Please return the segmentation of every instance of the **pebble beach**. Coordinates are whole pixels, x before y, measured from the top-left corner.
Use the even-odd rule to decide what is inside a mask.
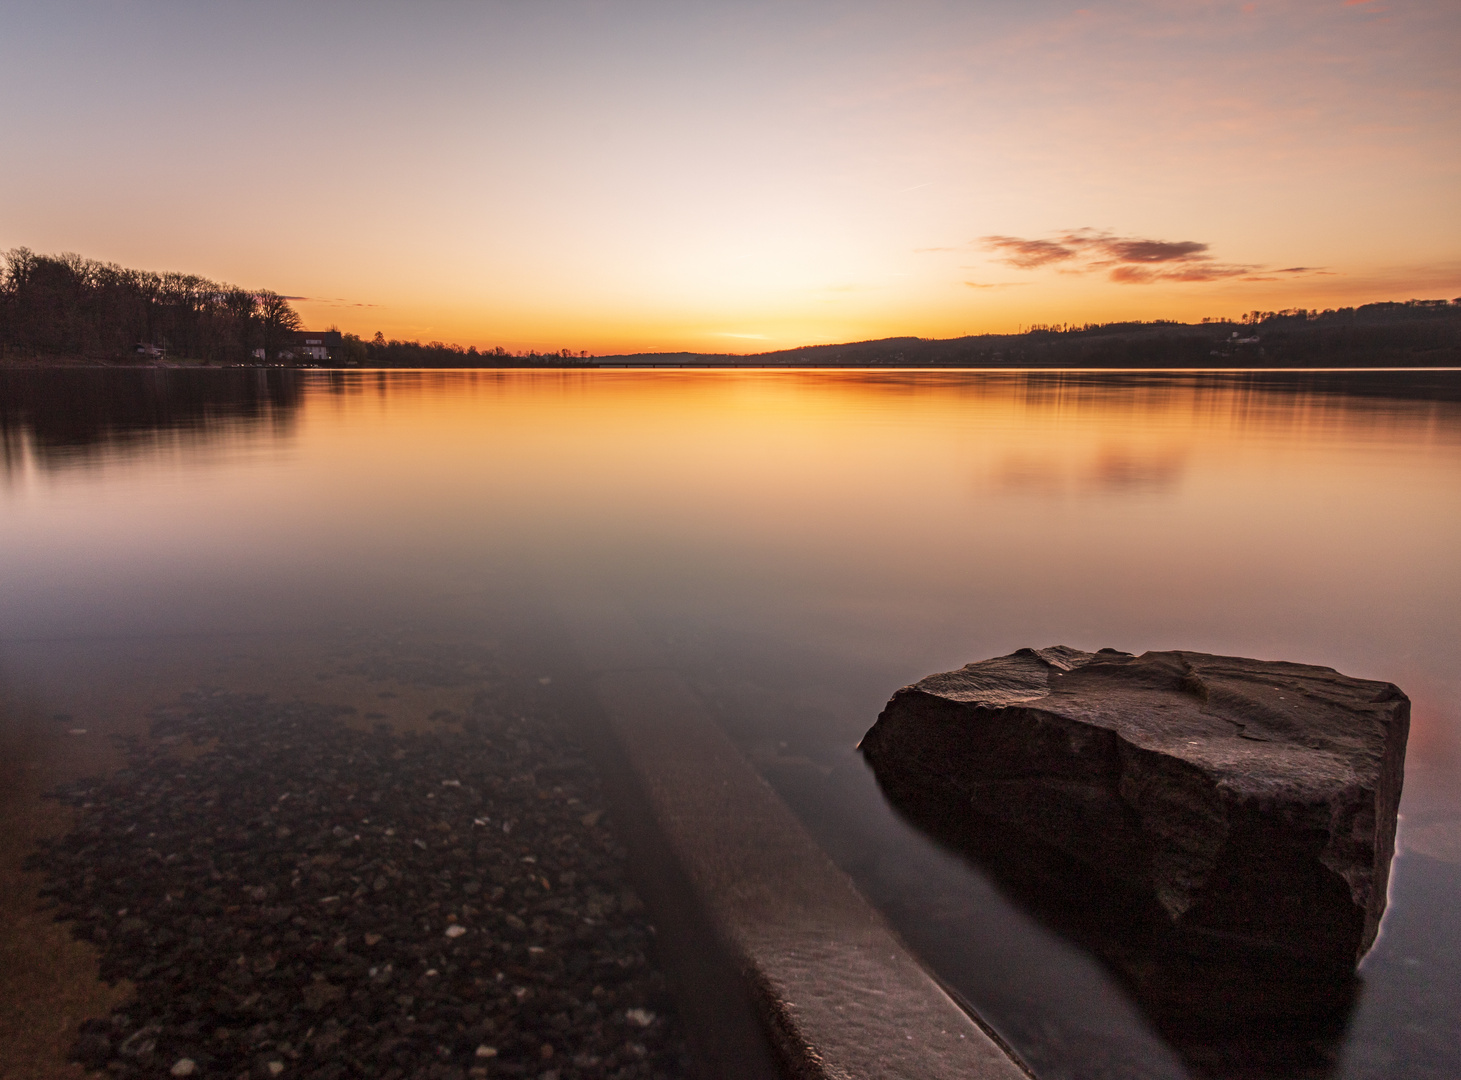
[[[352,707],[201,688],[153,712],[149,736],[127,740],[124,769],[68,784],[52,793],[74,809],[74,827],[32,856],[55,916],[98,950],[101,978],[135,990],[111,1015],[85,1020],[72,1054],[84,1067],[118,1077],[487,1078],[679,1077],[691,1071],[688,1055],[654,951],[654,929],[630,882],[594,765],[571,728],[548,707],[526,708],[489,688],[477,691],[464,711],[438,710],[415,730],[400,730]],[[370,672],[375,677],[440,679],[451,664],[426,670]]]

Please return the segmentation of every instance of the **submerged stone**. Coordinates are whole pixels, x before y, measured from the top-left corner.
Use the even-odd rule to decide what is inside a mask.
[[[1374,942],[1386,900],[1409,719],[1409,699],[1393,684],[1349,678],[1328,668],[1185,652],[1089,653],[1062,646],[1024,650],[926,678],[896,692],[860,746],[882,786],[897,807],[957,846],[966,833],[975,851],[1025,842],[1033,860],[1066,867],[1041,880],[1064,894],[1067,908],[1103,907],[1134,923],[1145,918],[1141,952],[1204,954],[1247,964],[1276,962],[1348,973]],[[1129,956],[1132,935],[1121,932],[1122,945],[1100,950]]]

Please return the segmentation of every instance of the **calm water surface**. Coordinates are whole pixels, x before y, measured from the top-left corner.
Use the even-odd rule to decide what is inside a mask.
[[[635,613],[772,783],[940,976],[1013,1044],[1041,1077],[1197,1077],[1211,1062],[1175,1041],[1097,960],[1010,899],[1002,886],[889,811],[853,748],[891,692],[922,675],[1029,645],[1197,650],[1314,663],[1401,685],[1415,702],[1398,857],[1384,935],[1361,968],[1362,985],[1338,1032],[1302,1034],[1336,1077],[1461,1075],[1461,573],[1461,374],[607,372],[52,373],[0,375],[0,719],[40,748],[48,776],[103,760],[88,742],[183,688],[239,678],[283,695],[321,693],[320,656],[354,634],[413,648],[497,633],[504,604],[552,619],[557,602],[590,589]]]

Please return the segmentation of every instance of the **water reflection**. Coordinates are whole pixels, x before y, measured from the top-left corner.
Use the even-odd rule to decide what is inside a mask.
[[[1272,950],[1244,949],[1237,942],[1177,933],[1151,896],[1097,873],[1088,865],[1002,822],[980,815],[966,803],[936,798],[879,777],[880,789],[904,818],[945,847],[962,855],[1030,916],[1098,957],[1196,1077],[1289,1080],[1332,1076],[1360,984],[1354,971],[1276,955]]]
[[[994,471],[995,490],[1042,495],[1133,493],[1158,494],[1176,487],[1180,482],[1186,465],[1185,454],[1181,449],[1148,451],[1125,446],[1109,446],[1098,449],[1088,460],[1072,460],[1064,457],[1012,454]]]
[[[151,443],[160,435],[176,434],[204,444],[225,429],[269,424],[277,434],[289,430],[301,402],[299,373],[289,370],[240,370],[206,371],[173,370],[137,371],[94,369],[64,371],[42,370],[0,371],[0,465],[9,475],[31,458],[42,468],[57,468],[100,459]]]

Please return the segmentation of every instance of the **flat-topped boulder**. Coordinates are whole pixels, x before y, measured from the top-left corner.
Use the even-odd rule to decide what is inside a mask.
[[[945,836],[965,807],[986,831],[991,824],[1088,869],[1091,880],[1136,898],[1168,927],[1160,935],[1170,945],[1351,969],[1374,941],[1384,911],[1409,723],[1409,699],[1393,684],[1345,677],[1329,668],[1175,651],[1134,655],[1108,650],[1092,653],[1059,647],[1027,649],[926,678],[896,692],[860,745],[884,790],[902,807],[937,805]]]

